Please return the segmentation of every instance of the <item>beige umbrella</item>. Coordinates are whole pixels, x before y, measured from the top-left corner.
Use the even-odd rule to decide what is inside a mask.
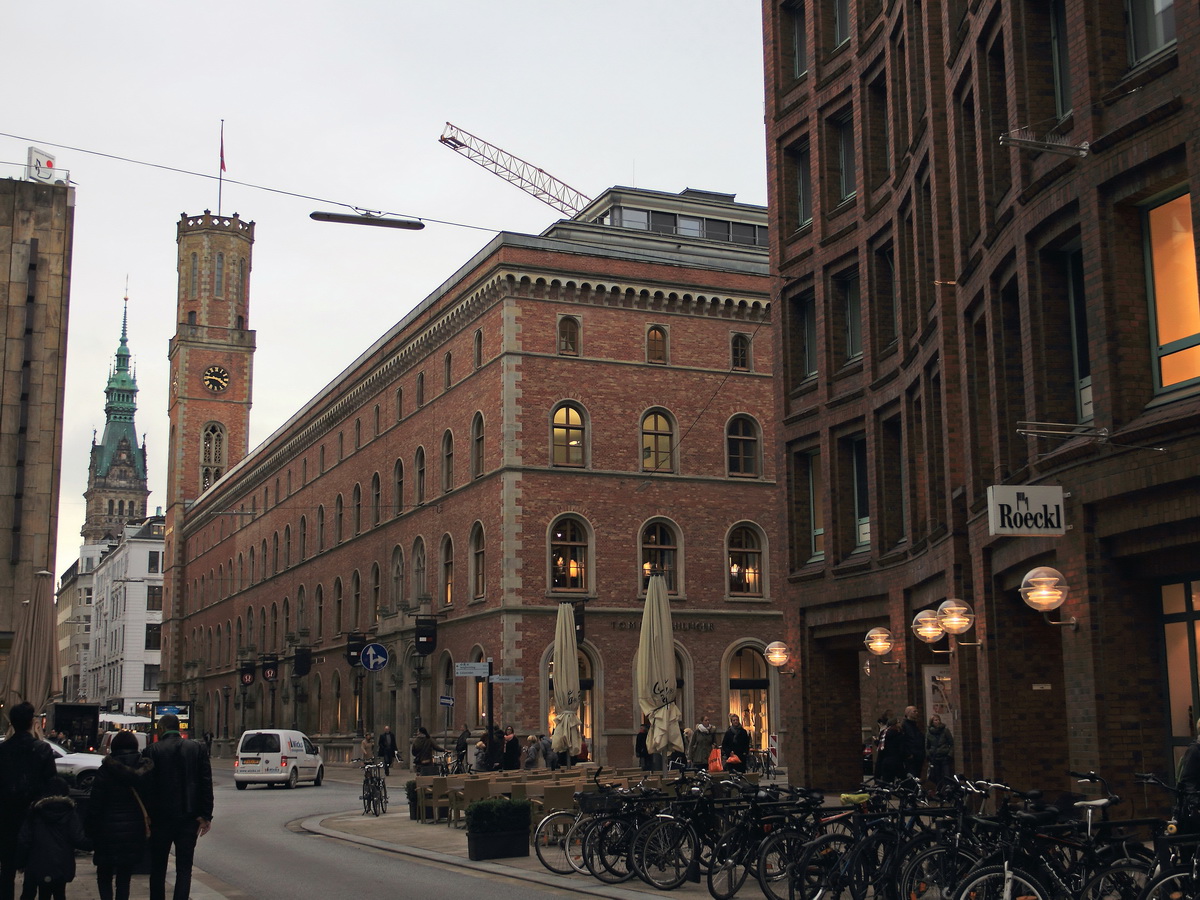
[[[638,700],[642,715],[648,717],[647,751],[651,753],[662,753],[671,750],[683,751],[683,742],[680,727],[681,716],[677,701],[677,687],[671,617],[665,581],[661,574],[652,574],[648,584],[642,622],[636,673]]]
[[[0,692],[8,709],[23,701],[29,701],[34,707],[35,713],[45,712],[52,695],[57,694],[58,670],[58,649],[55,631],[55,619],[51,585],[52,573],[44,570],[35,574],[33,596],[23,601],[17,611],[14,635],[3,688]]]
[[[552,736],[552,749],[558,752],[567,751],[571,757],[579,755],[582,745],[582,727],[579,713],[580,695],[577,646],[573,607],[570,603],[563,602],[559,606],[553,655],[554,676],[553,681],[556,715],[554,730]]]

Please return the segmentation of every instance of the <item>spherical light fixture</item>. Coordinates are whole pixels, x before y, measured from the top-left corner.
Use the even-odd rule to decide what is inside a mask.
[[[1020,589],[1020,593],[1025,603],[1036,611],[1045,613],[1058,608],[1065,602],[1069,592],[1069,586],[1061,572],[1051,567],[1039,567],[1032,570],[1025,575]]]
[[[941,639],[945,633],[938,621],[938,613],[933,610],[924,610],[917,613],[912,622],[911,628],[916,637],[926,643],[933,643]]]
[[[874,655],[881,656],[888,654],[894,646],[893,634],[886,628],[876,627],[867,632],[864,643],[868,650]]]
[[[944,601],[937,610],[937,620],[940,627],[945,633],[957,635],[965,633],[972,627],[975,617],[971,606],[961,599],[951,598]]]
[[[767,662],[774,667],[782,667],[787,663],[790,657],[788,649],[786,644],[780,641],[776,641],[767,645],[764,651],[764,656]]]

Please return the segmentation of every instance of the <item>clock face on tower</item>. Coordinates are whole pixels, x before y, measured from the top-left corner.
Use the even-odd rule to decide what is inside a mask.
[[[209,390],[215,393],[223,392],[230,385],[230,375],[228,371],[220,366],[215,365],[207,368],[203,373],[202,380],[205,387]]]

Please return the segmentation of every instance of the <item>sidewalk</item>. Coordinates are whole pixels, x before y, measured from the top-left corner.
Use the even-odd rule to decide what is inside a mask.
[[[647,895],[662,896],[662,892],[635,878],[619,885],[608,885],[586,875],[559,876],[543,868],[531,845],[529,857],[474,862],[468,859],[466,831],[443,823],[426,825],[410,820],[404,792],[404,784],[411,776],[407,770],[394,767],[388,782],[390,801],[389,812],[379,817],[362,815],[360,808],[332,815],[315,816],[296,823],[306,831],[433,863],[526,881],[549,887],[622,900],[645,900]],[[195,900],[253,900],[249,895],[194,866],[191,897]],[[76,880],[67,885],[67,900],[99,900],[91,863],[80,858]],[[357,785],[362,771],[352,766],[326,764],[326,780]],[[685,883],[671,894],[693,900],[708,896],[706,884]],[[148,900],[148,876],[135,874],[132,882],[130,900]],[[173,861],[167,875],[168,893],[174,880]],[[231,765],[228,760],[213,759],[214,766],[224,768]]]

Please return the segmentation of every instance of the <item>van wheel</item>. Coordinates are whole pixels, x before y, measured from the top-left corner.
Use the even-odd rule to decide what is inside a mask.
[[[288,789],[293,789],[298,785],[299,777],[299,773],[297,768],[293,768],[290,774],[286,785]]]
[[[247,788],[247,782],[235,782],[236,789],[240,791]]]
[[[323,766],[319,766],[316,776],[314,780],[314,787],[320,787],[323,782],[324,773]]]

